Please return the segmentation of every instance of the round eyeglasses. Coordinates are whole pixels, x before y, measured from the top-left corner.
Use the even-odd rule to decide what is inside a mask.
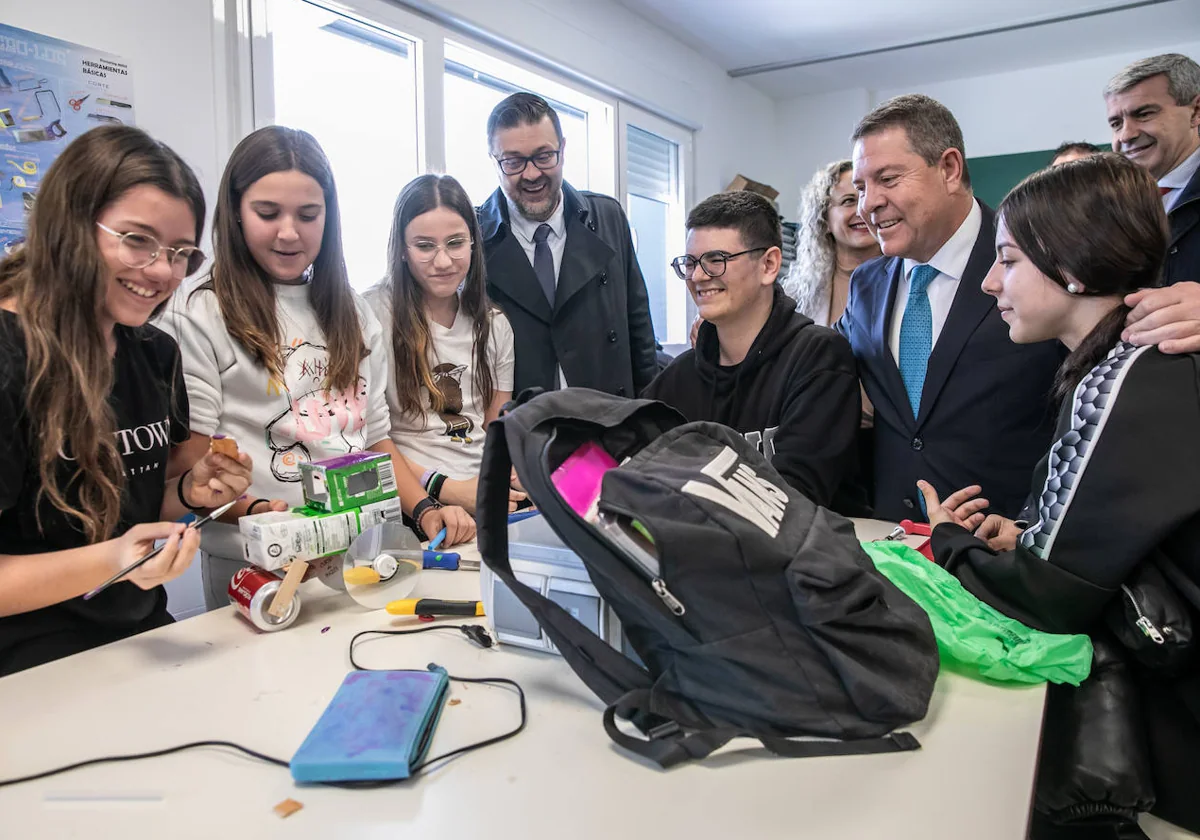
[[[758,251],[770,250],[768,246],[762,246],[731,254],[720,251],[709,251],[696,258],[689,255],[680,256],[671,261],[671,265],[680,279],[691,279],[698,264],[709,277],[718,277],[724,274],[729,260]]]
[[[444,250],[449,258],[456,261],[466,259],[470,257],[473,241],[467,237],[462,239],[452,239],[440,245],[431,241],[423,241],[406,244],[415,261],[421,263],[429,263],[435,259],[439,251]]]
[[[206,259],[205,253],[195,246],[172,247],[163,245],[152,235],[136,232],[118,232],[97,221],[97,226],[103,231],[119,239],[117,257],[127,267],[138,269],[146,268],[153,264],[161,255],[165,255],[168,264],[175,279],[182,279],[192,274],[199,269]]]

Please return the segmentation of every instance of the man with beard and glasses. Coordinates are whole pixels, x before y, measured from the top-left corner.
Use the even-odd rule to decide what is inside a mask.
[[[565,143],[558,115],[543,98],[524,91],[507,97],[492,110],[487,125],[489,149],[500,179],[500,186],[478,210],[486,260],[488,296],[503,309],[513,329],[515,344],[514,394],[528,387],[587,387],[620,396],[635,397],[657,373],[656,347],[645,283],[636,258],[628,222],[619,202],[610,197],[575,189],[563,181]]]

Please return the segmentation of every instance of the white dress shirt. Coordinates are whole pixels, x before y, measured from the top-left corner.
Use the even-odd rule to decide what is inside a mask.
[[[1164,208],[1169,214],[1182,193],[1200,167],[1200,146],[1193,153],[1174,169],[1158,181],[1159,187],[1170,187],[1170,191],[1162,196]]]
[[[535,250],[534,235],[541,224],[549,224],[552,233],[546,238],[552,254],[556,284],[559,276],[566,240],[563,196],[560,189],[557,207],[549,219],[544,222],[533,221],[523,216],[515,204],[506,196],[510,225],[527,256],[531,266],[534,266]]]
[[[927,286],[932,316],[932,349],[936,344],[944,326],[982,225],[982,211],[977,201],[973,201],[971,209],[959,228],[944,244],[928,263],[940,272]],[[903,259],[903,274],[897,289],[889,332],[889,346],[894,360],[899,360],[900,335],[904,312],[909,298],[911,270],[920,263],[911,259]]]

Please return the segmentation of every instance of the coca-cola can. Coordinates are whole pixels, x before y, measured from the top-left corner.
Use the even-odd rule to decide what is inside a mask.
[[[283,581],[276,575],[253,566],[247,566],[238,570],[231,579],[228,589],[229,601],[247,621],[261,631],[271,632],[283,629],[293,624],[300,612],[301,602],[299,592],[293,596],[282,617],[276,618],[267,611]]]

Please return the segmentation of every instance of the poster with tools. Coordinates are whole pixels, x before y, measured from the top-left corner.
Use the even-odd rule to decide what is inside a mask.
[[[7,251],[23,238],[28,211],[32,208],[42,176],[68,143],[91,128],[111,124],[134,124],[133,87],[128,65],[119,57],[0,23],[0,247]]]

